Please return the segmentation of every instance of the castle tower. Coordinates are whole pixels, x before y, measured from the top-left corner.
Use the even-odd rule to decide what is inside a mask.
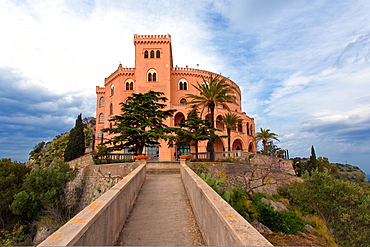
[[[134,35],[135,55],[136,82],[139,87],[137,91],[146,92],[150,90],[164,92],[164,93],[168,99],[170,95],[170,76],[173,65],[172,59],[171,40],[171,35]]]

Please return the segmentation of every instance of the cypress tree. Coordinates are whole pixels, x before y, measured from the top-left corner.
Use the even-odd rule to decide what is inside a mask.
[[[82,120],[82,114],[79,114],[76,120],[75,127],[71,129],[69,137],[69,139],[64,155],[64,159],[66,162],[77,158],[81,156],[85,153],[85,141],[84,128]]]
[[[306,170],[311,174],[312,171],[318,168],[318,162],[316,156],[314,147],[312,145],[311,150],[311,155],[309,161],[308,161]]]

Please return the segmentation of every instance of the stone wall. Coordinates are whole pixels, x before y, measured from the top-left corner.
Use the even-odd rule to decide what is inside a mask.
[[[136,163],[131,163],[125,164],[117,163],[119,164],[97,165],[91,165],[84,168],[83,177],[83,187],[82,194],[79,199],[79,204],[78,211],[83,209],[111,188],[120,181],[124,177],[131,172],[138,166]]]
[[[91,154],[85,154],[85,155],[73,160],[68,162],[70,168],[77,168],[75,167],[81,168],[85,167],[89,165],[93,165],[94,163],[93,159]]]
[[[72,204],[77,202],[78,206],[77,205],[76,213],[82,210],[116,184],[125,176],[134,170],[139,165],[135,163],[123,163],[100,165],[94,165],[94,163],[91,155],[86,155],[68,162],[71,168],[78,168],[78,172],[75,178],[67,184],[66,191],[67,200],[72,207]]]
[[[204,164],[210,174],[215,178],[226,177],[226,187],[231,186],[235,188],[241,188],[255,192],[264,192],[270,194],[277,194],[277,188],[293,181],[302,180],[296,176],[293,167],[293,161],[259,154],[255,155],[238,161],[238,163],[218,163],[202,162],[198,163],[194,162],[189,165],[192,169],[198,164]]]

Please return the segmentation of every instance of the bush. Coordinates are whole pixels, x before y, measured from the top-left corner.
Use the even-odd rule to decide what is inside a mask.
[[[370,194],[369,190],[350,182],[338,180],[326,172],[312,172],[312,176],[306,174],[302,177],[305,179],[304,183],[292,183],[280,191],[295,204],[298,208],[307,212],[315,212],[322,216],[325,221],[333,232],[334,237],[338,243],[343,246],[368,246],[368,241],[370,238]]]
[[[231,205],[240,215],[244,217],[247,221],[252,222],[259,217],[258,209],[257,207],[249,197],[246,191],[239,189],[233,189],[233,196],[230,203]]]
[[[303,220],[295,213],[290,211],[282,210],[284,211],[274,211],[273,207],[267,204],[260,201],[255,201],[256,205],[257,205],[260,216],[258,220],[263,224],[270,228],[274,232],[282,232],[288,234],[297,234],[303,231],[305,224]]]

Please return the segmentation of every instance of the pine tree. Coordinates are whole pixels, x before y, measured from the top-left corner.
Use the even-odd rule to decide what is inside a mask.
[[[171,117],[176,110],[175,109],[165,110],[166,105],[159,102],[166,102],[167,98],[163,96],[163,92],[150,91],[146,93],[134,93],[128,97],[126,103],[120,103],[122,112],[122,114],[114,116],[110,120],[113,124],[112,128],[106,128],[101,131],[114,135],[113,139],[104,143],[107,144],[113,144],[111,147],[112,150],[120,150],[127,148],[135,154],[142,154],[145,147],[149,147],[155,145],[159,145],[158,140],[170,141],[176,137],[172,134],[176,128],[168,127],[164,122],[166,118]]]
[[[71,129],[69,137],[69,139],[64,155],[64,159],[66,162],[77,158],[81,156],[85,153],[85,141],[84,128],[82,120],[81,114],[77,117],[75,127]]]

